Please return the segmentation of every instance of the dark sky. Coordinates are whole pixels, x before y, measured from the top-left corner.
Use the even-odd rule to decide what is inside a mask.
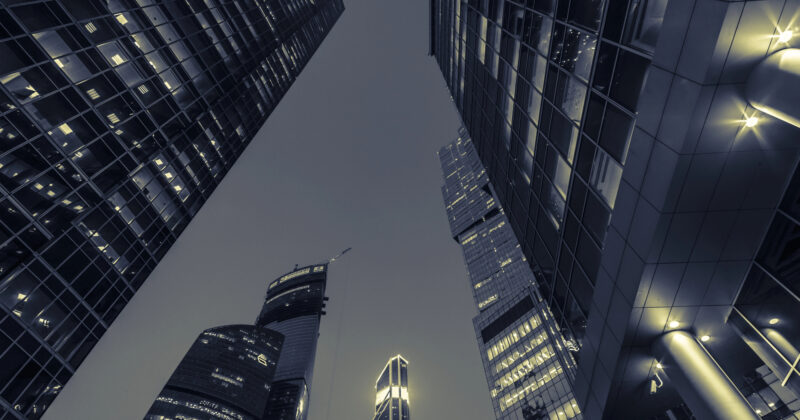
[[[474,311],[459,246],[450,238],[439,186],[443,183],[435,151],[455,137],[459,122],[435,60],[428,56],[428,0],[344,0],[347,9],[302,74],[223,182],[78,370],[47,413],[46,419],[141,419],[186,350],[203,329],[224,324],[253,323],[263,302],[267,283],[295,266],[320,262],[349,246],[354,250],[331,266],[328,283],[329,311],[323,320],[311,395],[310,420],[370,420],[374,410],[374,382],[389,357],[401,352],[409,361],[411,415],[414,420],[493,418],[471,321]]]

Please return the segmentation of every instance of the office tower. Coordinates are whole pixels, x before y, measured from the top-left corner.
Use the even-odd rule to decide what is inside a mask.
[[[478,315],[473,320],[477,339],[495,415],[499,419],[517,419],[538,418],[533,415],[563,419],[580,418],[580,411],[571,391],[571,383],[575,373],[575,363],[567,348],[575,348],[575,344],[565,342],[536,285],[536,281],[504,212],[497,202],[487,176],[466,130],[461,128],[457,139],[440,149],[439,156],[445,181],[442,191],[453,238],[462,248]]]
[[[10,418],[38,418],[216,187],[300,73],[344,9],[341,0],[166,0],[62,0],[54,1],[5,1],[0,4],[0,223],[0,410]]]
[[[795,280],[780,271],[798,261],[796,253],[759,246],[771,222],[792,213],[777,207],[798,162],[800,52],[798,48],[796,3],[779,0],[775,2],[700,0],[534,0],[431,0],[430,53],[435,56],[458,109],[545,300],[568,343],[574,343],[578,365],[572,392],[586,419],[679,418],[689,412],[699,418],[756,419],[762,411],[742,395],[755,370],[765,365],[783,384],[781,389],[795,393],[789,383],[796,378],[797,335],[789,334],[792,316],[786,316],[786,328],[766,331],[772,318],[756,321],[747,307],[791,307],[787,314],[798,313],[796,293],[782,294]],[[762,272],[784,286],[769,292]],[[767,240],[791,245],[791,228],[785,223],[786,237]],[[739,329],[740,311],[751,324]],[[764,266],[765,261],[780,261],[780,268]]]
[[[324,296],[327,276],[327,264],[318,264],[297,269],[282,276],[269,284],[266,300],[256,322],[257,326],[265,328],[281,333],[284,337],[281,353],[277,366],[264,420],[306,420],[308,413],[309,397],[321,317],[325,313],[323,309],[328,298]]]
[[[375,412],[373,420],[410,420],[409,404],[408,381],[408,361],[399,354],[390,359],[385,366],[377,380],[375,389],[376,393]]]
[[[145,416],[145,420],[157,420],[173,418],[261,419],[264,413],[283,339],[282,334],[266,329],[250,325],[230,325],[205,330],[192,345]]]

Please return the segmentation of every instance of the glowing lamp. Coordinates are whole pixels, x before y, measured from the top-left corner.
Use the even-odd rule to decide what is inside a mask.
[[[708,335],[704,335],[699,339],[703,342],[707,342],[710,338]]]
[[[778,42],[782,43],[786,43],[790,41],[793,36],[793,34],[792,30],[787,30],[780,33],[778,37]]]
[[[680,323],[678,321],[672,320],[674,321],[670,321],[668,325],[670,329],[671,328],[676,328],[680,326]]]
[[[748,117],[745,121],[745,126],[748,127],[753,127],[757,125],[759,121],[759,119],[758,118],[753,116],[754,117]]]
[[[773,318],[768,321],[769,325],[775,325],[779,323],[779,319],[777,318]]]

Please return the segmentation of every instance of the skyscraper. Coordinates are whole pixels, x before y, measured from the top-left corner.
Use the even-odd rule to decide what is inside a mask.
[[[255,325],[232,325],[208,329],[200,335],[174,372],[146,415],[145,420],[159,420],[165,418],[210,418],[228,420],[305,420],[308,413],[308,403],[321,316],[327,299],[324,295],[327,276],[327,264],[318,264],[297,269],[280,277],[269,284],[266,299]]]
[[[785,208],[777,208],[798,161],[798,110],[795,99],[800,78],[796,6],[781,0],[771,3],[714,0],[431,0],[430,47],[536,281],[578,364],[572,391],[585,418],[756,418],[763,412],[741,390],[768,389],[764,378],[781,378],[781,390],[796,394],[780,401],[796,401],[797,394],[786,385],[796,376],[797,338],[788,332],[790,310],[769,317],[768,310],[747,313],[744,309],[787,307],[799,309],[786,273],[766,261],[781,261],[782,268],[796,264],[797,255],[787,251],[793,225],[780,221],[795,217]],[[758,248],[773,219],[784,228],[773,228],[760,252]],[[785,328],[765,331],[773,317],[779,326],[786,317]]]
[[[401,355],[397,355],[389,360],[376,381],[375,392],[376,390],[375,412],[373,420],[410,420],[409,403],[408,378],[408,361],[404,359]]]
[[[503,210],[497,202],[491,185],[466,130],[462,128],[457,139],[440,150],[439,156],[445,181],[442,191],[453,238],[462,248],[478,315],[473,319],[479,348],[495,413],[498,419],[528,419],[534,414],[563,419],[580,418],[580,411],[571,391],[576,365],[567,348],[575,348],[574,343],[565,342],[546,304],[539,293],[533,273],[527,263]]]
[[[176,369],[146,415],[144,420],[159,420],[167,418],[193,418],[248,419],[261,420],[264,414],[283,339],[282,334],[267,329],[249,325],[231,325],[205,330],[196,340]]]
[[[281,333],[284,337],[282,348],[269,397],[265,420],[306,420],[308,413],[308,404],[321,317],[325,312],[325,291],[327,275],[327,264],[318,264],[297,269],[282,276],[269,284],[266,300],[256,322],[257,326],[269,329]]]
[[[40,1],[5,1],[0,4],[0,306],[0,409],[9,418],[38,418],[219,183],[297,77],[343,11],[342,0],[166,0],[72,0]]]

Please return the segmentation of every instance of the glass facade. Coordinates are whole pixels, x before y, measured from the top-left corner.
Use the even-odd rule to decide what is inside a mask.
[[[233,325],[208,329],[201,334],[186,354],[145,416],[145,420],[160,420],[170,418],[200,418],[230,420],[260,420],[264,414],[283,340],[283,335],[274,331],[249,325]]]
[[[0,412],[0,418],[38,418],[216,187],[305,66],[344,9],[341,0],[135,0],[28,1],[10,0],[0,2],[0,273]]]
[[[466,130],[462,128],[457,139],[440,150],[439,155],[445,180],[442,190],[452,235],[462,248],[478,315],[473,319],[476,335],[496,418],[512,420],[581,418],[581,413],[571,390],[576,365],[571,351],[577,351],[576,343],[564,341],[557,324],[538,290],[535,277],[529,266],[502,207],[498,204],[489,180]]]
[[[266,299],[255,325],[281,333],[285,337],[275,374],[264,420],[305,420],[308,415],[308,397],[311,385],[321,317],[324,313],[326,297],[324,296],[327,277],[328,264],[318,264],[297,269],[282,276],[269,284]]]
[[[541,291],[567,336],[580,345],[583,338],[600,258],[632,136],[638,103],[667,1],[540,0],[536,1],[488,0],[432,0],[431,5],[432,22],[431,47],[466,126],[525,254],[537,272]]]
[[[373,420],[410,420],[409,403],[408,376],[408,361],[399,354],[388,361],[377,381],[375,391],[376,391],[375,412]]]
[[[778,379],[782,389],[787,389],[795,402],[800,394],[800,331],[800,250],[800,168],[798,168],[772,221],[735,303],[729,319],[743,339]],[[769,418],[793,418],[795,412],[800,417],[800,406],[796,402],[783,408],[781,412],[789,412],[789,417],[775,416]],[[766,413],[768,408],[759,403],[759,409]]]
[[[795,185],[780,203],[800,159],[797,128],[761,109],[777,109],[762,78],[751,82],[752,70],[798,51],[797,8],[782,0],[771,3],[638,0],[430,0],[430,54],[435,58],[500,204],[533,272],[538,289],[577,364],[572,391],[584,417],[591,419],[642,418],[687,418],[717,411],[720,394],[736,402],[737,419],[756,416],[755,404],[742,396],[748,377],[758,366],[767,365],[785,390],[796,389],[799,355],[794,319],[799,295],[792,287],[792,266],[797,264],[796,215],[792,214]],[[690,390],[703,389],[703,383],[671,353],[679,350],[708,355],[703,364],[722,366],[713,380],[723,385],[706,396]],[[495,302],[480,314],[502,308],[513,313],[516,303]],[[667,351],[657,345],[668,341],[679,336],[682,344]],[[478,295],[481,303],[496,294]],[[445,196],[448,205],[458,198]]]

